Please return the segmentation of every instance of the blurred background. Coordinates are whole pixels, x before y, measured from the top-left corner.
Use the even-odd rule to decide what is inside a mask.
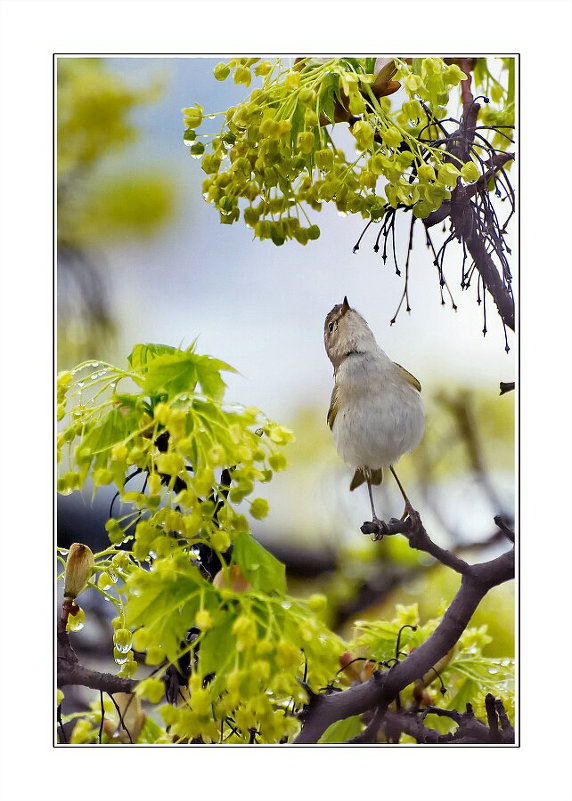
[[[353,619],[392,616],[396,603],[418,603],[423,620],[438,614],[458,589],[458,576],[413,551],[402,537],[372,544],[359,530],[371,512],[365,487],[349,494],[350,471],[337,456],[326,419],[334,377],[321,340],[325,314],[344,297],[365,316],[384,351],[420,379],[427,410],[427,433],[416,453],[401,460],[398,472],[432,539],[476,562],[506,550],[506,541],[492,520],[497,513],[513,523],[515,495],[514,392],[499,397],[499,382],[515,380],[514,336],[507,355],[503,330],[491,298],[487,305],[487,336],[483,336],[483,306],[477,304],[476,288],[460,291],[461,257],[450,247],[443,269],[458,309],[455,313],[446,292],[442,304],[437,271],[418,225],[410,264],[409,315],[403,306],[394,325],[390,325],[403,292],[403,278],[372,249],[378,232],[371,225],[356,253],[352,251],[365,225],[362,218],[344,217],[328,207],[310,217],[321,227],[320,239],[305,246],[255,241],[243,222],[221,226],[217,212],[202,200],[204,174],[183,143],[182,109],[199,102],[207,113],[223,111],[242,100],[253,89],[215,80],[211,71],[221,58],[132,57],[87,59],[66,57],[57,59],[57,230],[58,370],[92,357],[123,365],[135,342],[188,345],[198,336],[198,351],[228,361],[240,374],[228,376],[227,400],[260,407],[269,417],[295,430],[296,442],[289,448],[290,468],[261,489],[271,506],[270,516],[253,526],[254,535],[286,563],[291,594],[326,593],[331,626],[348,635]],[[92,503],[90,491],[58,499],[58,545],[83,540],[95,550],[105,547],[110,494],[101,489]],[[505,656],[514,654],[514,587],[505,585],[490,592],[474,617],[475,626],[487,623],[493,639],[486,653]],[[376,509],[385,519],[402,514],[402,501],[393,480],[386,480],[376,492]],[[410,219],[397,217],[396,248],[401,267],[405,263]],[[82,638],[86,649],[95,649],[105,630],[106,609],[101,610],[102,629],[88,622]],[[343,129],[335,135],[348,154],[353,151],[353,138]]]

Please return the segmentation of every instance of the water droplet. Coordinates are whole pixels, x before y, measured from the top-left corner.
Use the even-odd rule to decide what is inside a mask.
[[[207,115],[207,119],[215,119],[216,117],[216,115],[214,114],[210,115]]]
[[[190,147],[193,143],[192,141],[188,140],[184,140],[184,145],[188,147]]]
[[[110,569],[108,570],[108,574],[111,579],[114,583],[117,583],[119,577],[118,576],[116,572]]]
[[[200,159],[202,156],[202,154],[197,154],[191,153],[191,157],[194,159]]]
[[[338,211],[338,216],[342,217],[343,218],[347,217],[347,213],[342,211]]]
[[[122,665],[126,663],[128,661],[128,657],[123,655],[120,653],[115,653],[114,656],[114,660],[118,665]],[[118,648],[117,651],[119,650]]]
[[[83,388],[85,384],[85,382],[83,381],[79,381],[77,384],[77,385],[79,388]]]
[[[291,603],[287,601],[283,601],[281,604],[282,608],[287,609],[291,608]]]
[[[116,644],[115,648],[120,652],[123,653],[128,653],[131,649],[131,643],[129,643],[125,645]]]
[[[68,619],[68,627],[70,631],[76,632],[81,631],[84,627],[84,621],[80,619],[73,621],[71,615]]]
[[[504,658],[503,658],[500,664],[504,667],[509,666],[511,662],[510,658],[506,657]]]
[[[155,551],[151,550],[149,552],[149,558],[152,559],[156,559],[157,555]]]
[[[494,667],[489,667],[488,672],[493,675],[497,673],[498,673],[498,668]]]

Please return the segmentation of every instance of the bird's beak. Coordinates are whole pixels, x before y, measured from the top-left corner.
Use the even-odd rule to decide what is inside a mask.
[[[350,306],[347,299],[347,296],[345,296],[343,302],[341,310],[341,315],[343,316],[350,308]]]

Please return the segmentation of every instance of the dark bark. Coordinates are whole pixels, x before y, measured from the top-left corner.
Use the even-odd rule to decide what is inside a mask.
[[[66,628],[65,618],[61,618],[58,622],[57,641],[57,684],[59,688],[69,685],[80,685],[110,693],[123,692],[132,694],[138,682],[134,680],[122,678],[110,673],[105,673],[89,669],[81,665],[71,645]]]
[[[491,588],[514,578],[514,549],[488,562],[463,567],[461,586],[439,625],[429,638],[400,662],[383,673],[376,671],[370,680],[338,693],[327,695],[313,695],[303,714],[303,727],[294,742],[298,744],[316,743],[330,724],[338,720],[380,708],[384,715],[388,706],[404,688],[427,673],[455,645],[482,599]]]

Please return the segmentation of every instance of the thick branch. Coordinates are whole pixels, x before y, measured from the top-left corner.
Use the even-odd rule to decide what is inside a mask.
[[[334,722],[380,706],[387,707],[403,689],[429,671],[455,645],[482,599],[491,588],[514,578],[514,549],[490,561],[470,566],[463,576],[461,586],[438,627],[426,641],[388,671],[382,674],[376,671],[370,680],[339,693],[312,696],[304,715],[304,724],[294,743],[316,743],[329,725]]]

